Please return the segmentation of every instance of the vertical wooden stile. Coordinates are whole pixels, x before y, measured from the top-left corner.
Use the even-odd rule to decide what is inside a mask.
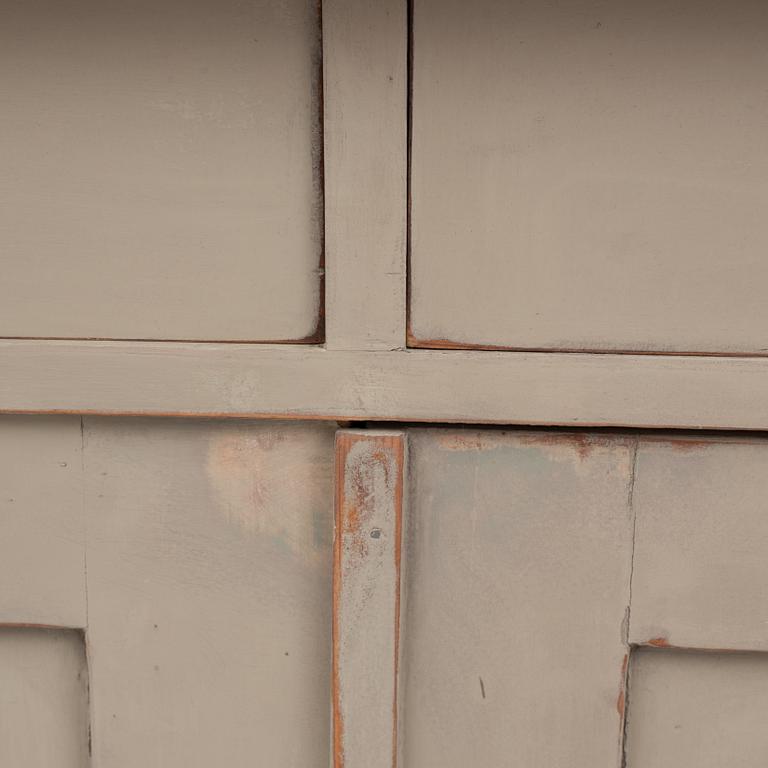
[[[333,768],[396,768],[398,761],[398,689],[402,528],[403,524],[404,469],[406,461],[406,438],[402,432],[342,430],[336,434],[336,475],[333,604]]]
[[[395,350],[406,345],[407,121],[407,3],[403,0],[323,0],[322,11],[324,84],[323,89],[326,293],[326,348],[332,350]]]

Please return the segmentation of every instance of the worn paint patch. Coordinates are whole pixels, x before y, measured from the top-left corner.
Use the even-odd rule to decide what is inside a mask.
[[[617,463],[616,470],[630,478],[632,467],[632,455],[628,449],[632,439],[623,436],[601,435],[586,433],[514,432],[486,431],[469,431],[445,432],[438,437],[438,444],[442,450],[460,452],[482,452],[519,447],[534,449],[547,461],[571,464],[580,475],[584,463],[595,456],[611,454],[615,457]]]
[[[381,766],[394,764],[397,745],[397,675],[399,631],[400,573],[404,447],[402,435],[368,433],[340,433],[337,437],[336,537],[334,559],[333,666],[333,701],[334,767],[341,768],[347,763]]]
[[[219,512],[248,533],[269,537],[295,555],[313,558],[327,552],[331,539],[330,508],[307,508],[307,497],[330,498],[332,476],[325,435],[296,425],[268,425],[253,429],[237,429],[213,436],[208,446],[206,469],[214,501]]]
[[[493,450],[509,444],[509,437],[503,433],[488,431],[462,431],[438,433],[437,441],[440,448],[449,451],[468,452]]]
[[[348,557],[364,557],[368,554],[369,538],[378,538],[373,530],[377,508],[391,509],[394,505],[395,483],[397,475],[397,466],[393,451],[388,447],[382,447],[370,442],[359,441],[352,444],[346,457],[344,481],[344,495],[345,501],[343,522],[346,548]],[[350,567],[354,567],[354,563],[349,563]]]
[[[714,441],[691,438],[692,439],[674,439],[665,441],[670,448],[677,452],[686,454],[693,453],[712,447]]]

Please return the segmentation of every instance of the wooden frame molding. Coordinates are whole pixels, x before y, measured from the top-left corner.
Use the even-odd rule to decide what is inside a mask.
[[[403,519],[404,470],[406,459],[406,439],[404,433],[394,432],[342,430],[336,433],[336,476],[333,599],[333,768],[396,768],[398,764],[398,690],[400,618],[401,558]]]
[[[387,350],[405,347],[406,296],[407,128],[407,3],[403,0],[323,0],[325,189],[326,311],[326,345],[328,349]]]
[[[0,412],[108,414],[201,417],[247,417],[403,421],[654,428],[768,430],[768,358],[408,350],[395,352],[345,352],[313,347],[283,347],[240,344],[200,344],[0,340]]]

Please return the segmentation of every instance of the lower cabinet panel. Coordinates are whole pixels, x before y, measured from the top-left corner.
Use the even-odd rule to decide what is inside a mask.
[[[89,761],[76,752],[87,712],[70,689],[59,691],[61,675],[82,666],[84,635],[89,665],[92,765],[102,768],[201,768],[256,765],[326,768],[330,747],[331,600],[334,427],[322,424],[93,418],[40,418],[31,416],[0,418],[0,527],[2,588],[0,645],[0,766],[84,768]],[[59,634],[9,626],[30,623],[45,625],[70,624],[79,629]],[[80,657],[70,648],[64,660],[59,651],[76,636]],[[10,565],[16,563],[21,576],[14,579]]]
[[[768,708],[768,655],[755,653],[719,653],[641,649],[634,653],[630,667],[630,690],[627,731],[627,768],[722,768],[756,768],[768,764],[768,730],[765,725]]]
[[[91,645],[94,762],[101,768],[122,768],[129,765],[165,768],[260,765],[311,768],[328,764],[330,720],[331,617],[330,613],[333,462],[333,430],[323,425],[85,419],[86,505],[88,509],[88,638]]]
[[[616,701],[622,686],[625,652],[622,628],[629,597],[632,527],[628,500],[633,458],[632,441],[553,434],[418,430],[409,434],[410,486],[405,554],[406,608],[403,627],[403,763],[406,768],[464,768],[468,766],[617,766],[622,720]]]
[[[683,647],[768,651],[768,517],[765,504],[768,497],[768,442],[762,439],[712,439],[678,439],[663,441],[643,440],[638,449],[633,506],[637,521],[635,538],[630,642],[638,644],[653,643]]]
[[[0,627],[0,765],[15,768],[82,768],[88,764],[89,732],[88,707],[88,676],[83,635],[80,631]]]
[[[0,418],[0,765],[56,768],[199,768],[260,765],[296,768],[496,768],[503,766],[590,768],[761,768],[768,763],[768,624],[765,618],[767,441],[761,436],[720,438],[451,428],[341,430],[328,423],[14,416]]]

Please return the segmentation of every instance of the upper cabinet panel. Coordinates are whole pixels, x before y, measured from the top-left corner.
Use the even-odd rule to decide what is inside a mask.
[[[496,346],[505,348],[762,354],[768,351],[768,225],[765,214],[768,203],[768,4],[759,2],[624,0],[613,3],[585,0],[543,3],[538,0],[415,0],[413,37],[411,343],[420,346]]]
[[[208,340],[301,341],[319,337],[322,243],[320,58],[319,16],[316,0],[139,0],[39,0],[5,3],[0,11],[0,95],[3,115],[0,128],[0,262],[0,336]]]

